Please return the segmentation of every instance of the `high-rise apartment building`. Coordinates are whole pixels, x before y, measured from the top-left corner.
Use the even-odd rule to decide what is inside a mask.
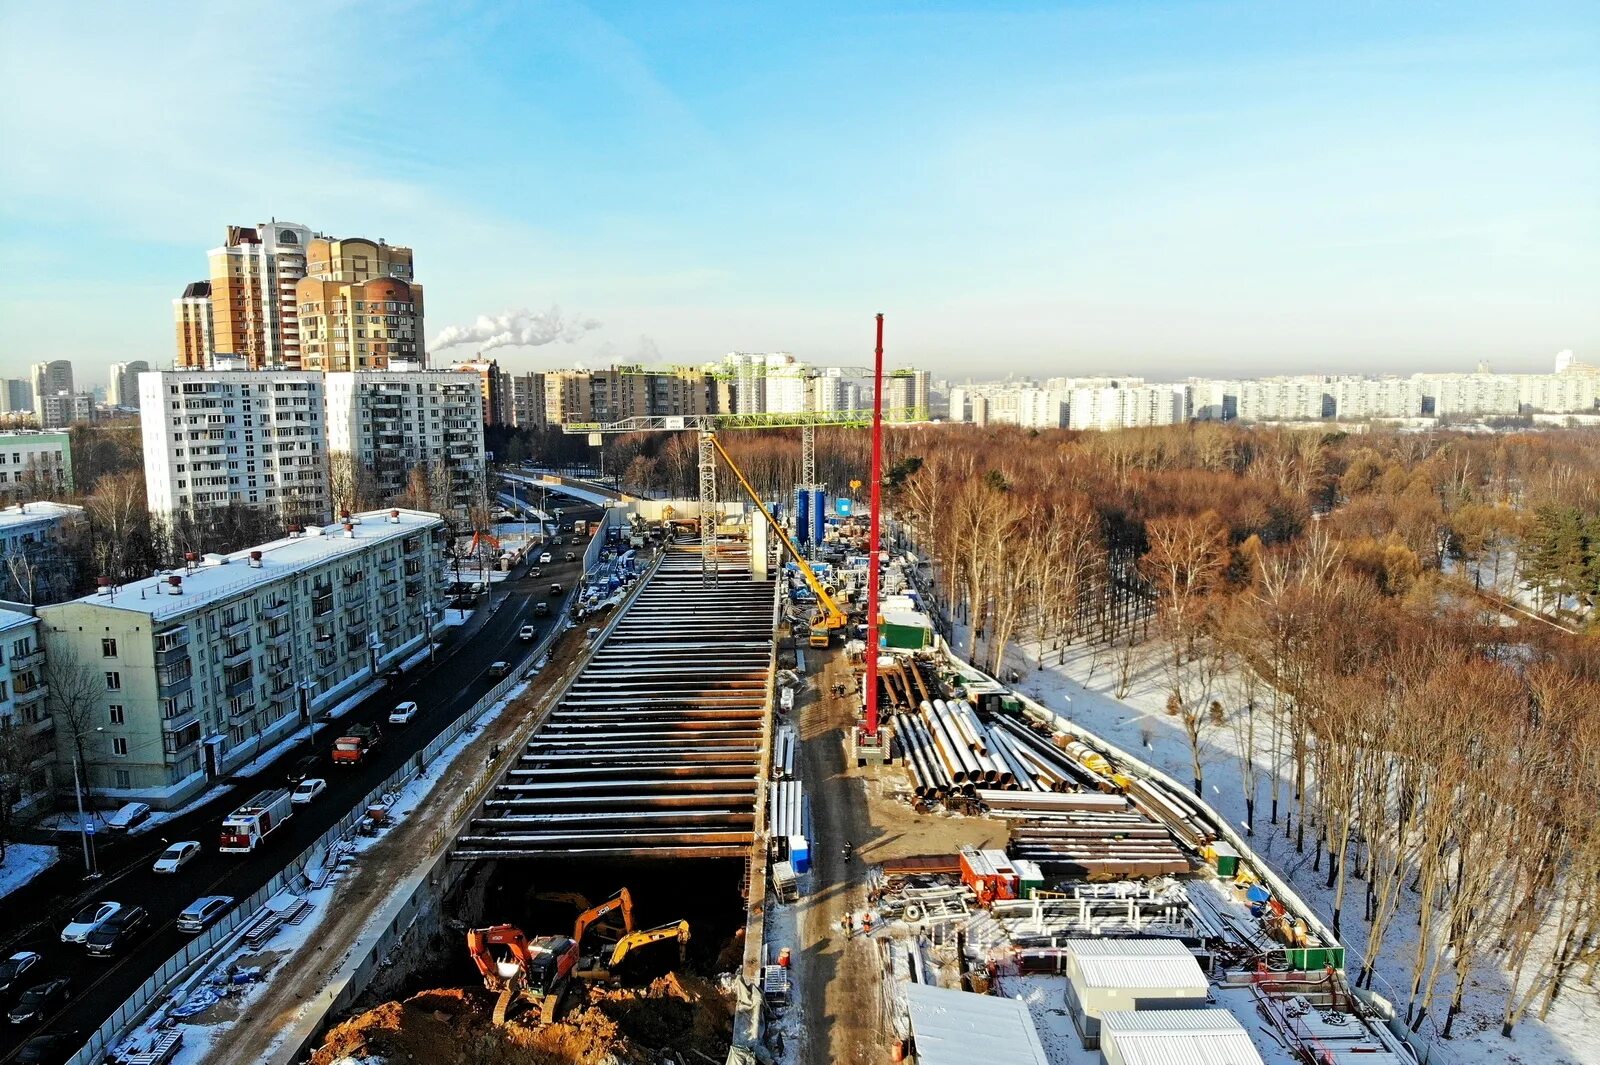
[[[375,510],[239,552],[191,559],[184,567],[37,611],[45,653],[81,663],[93,679],[86,731],[55,730],[59,763],[69,767],[81,739],[88,785],[104,797],[174,808],[309,724],[318,711],[335,705],[427,645],[442,612],[444,526],[439,516],[411,510]]]
[[[391,359],[425,364],[422,286],[414,282],[412,249],[359,238],[340,239],[313,238],[308,246],[306,275],[294,287],[303,344],[303,368],[340,372],[389,368]]]
[[[883,404],[886,420],[917,421],[929,417],[931,376],[928,371],[912,369],[893,370],[885,376]]]
[[[72,363],[67,360],[55,360],[50,362],[34,363],[31,368],[31,389],[33,396],[33,410],[42,415],[42,396],[54,396],[64,393],[71,394],[74,390],[74,380]]]
[[[213,332],[213,313],[210,281],[197,281],[186,286],[182,295],[173,300],[176,347],[175,367],[182,369],[210,367],[216,350]]]
[[[114,407],[136,407],[138,403],[138,375],[150,370],[148,363],[141,360],[112,364],[110,370],[107,397],[108,404]]]
[[[610,422],[632,417],[662,417],[716,413],[715,394],[711,380],[704,371],[689,367],[650,372],[637,367],[620,366],[607,370],[552,371],[544,375],[547,424],[554,426],[566,422]]]
[[[511,423],[520,429],[542,431],[548,428],[546,389],[546,375],[541,372],[530,372],[519,375],[507,375],[504,381],[508,382],[511,399]]]
[[[36,401],[38,422],[42,429],[64,428],[75,423],[94,422],[96,415],[96,406],[93,395],[88,392],[62,392],[38,395]]]
[[[511,421],[508,398],[504,394],[508,378],[500,369],[496,360],[479,358],[478,360],[456,363],[450,369],[455,372],[472,373],[479,377],[483,425],[488,426],[506,424]]]
[[[11,413],[32,412],[34,408],[32,381],[25,379],[5,379],[0,381],[0,412]]]
[[[297,370],[301,365],[301,341],[294,283],[306,275],[306,247],[315,234],[302,224],[273,221],[252,227],[228,226],[224,245],[209,252],[209,298],[212,350],[205,354],[238,357],[248,369],[280,368]],[[201,368],[212,364],[193,361],[195,345],[185,345],[183,331],[180,327],[178,367]],[[190,285],[180,301],[189,300],[196,286]]]
[[[325,519],[330,509],[323,374],[282,371],[223,371],[146,372],[139,377],[140,410],[149,511],[170,520],[176,513],[199,517],[205,510],[235,504],[272,507],[287,520],[313,521]]]
[[[382,498],[405,491],[410,470],[420,466],[443,478],[438,504],[465,518],[470,507],[483,503],[487,481],[482,415],[481,378],[473,372],[392,371],[331,372],[326,379],[327,427],[335,506],[349,506],[353,495],[356,464],[371,475],[373,489]]]

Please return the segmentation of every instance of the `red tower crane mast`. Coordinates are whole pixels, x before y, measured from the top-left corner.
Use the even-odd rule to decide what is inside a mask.
[[[876,342],[874,358],[874,392],[871,440],[867,617],[864,746],[875,746],[878,742],[879,723],[878,700],[878,670],[882,449],[883,369],[883,341],[884,315],[880,312],[876,317]]]

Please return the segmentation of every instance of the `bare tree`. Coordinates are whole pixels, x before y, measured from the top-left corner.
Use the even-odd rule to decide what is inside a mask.
[[[83,784],[86,794],[90,791],[86,745],[87,739],[94,731],[105,693],[104,678],[80,658],[73,649],[62,641],[46,641],[47,652],[42,669],[43,680],[48,686],[46,700],[59,733],[67,737],[83,772]]]

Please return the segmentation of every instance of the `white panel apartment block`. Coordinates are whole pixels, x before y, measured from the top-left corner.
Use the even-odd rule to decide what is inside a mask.
[[[158,371],[139,374],[139,394],[149,510],[167,519],[176,513],[197,513],[232,503],[270,507],[285,515],[316,522],[330,517],[329,483],[323,374],[312,371]]]
[[[375,474],[380,492],[391,496],[404,490],[410,469],[441,462],[450,474],[452,507],[464,517],[467,508],[483,500],[486,473],[480,374],[432,371],[362,371],[330,373],[325,377],[329,451],[349,454]]]
[[[181,568],[38,610],[40,635],[51,663],[88,672],[94,706],[88,717],[96,729],[83,735],[89,784],[102,799],[139,800],[170,809],[305,727],[312,716],[358,693],[373,677],[425,650],[442,612],[444,523],[437,515],[408,510],[381,510],[357,514],[346,524],[308,527],[304,532],[238,552],[193,558]],[[71,736],[57,728],[58,761],[70,774]]]

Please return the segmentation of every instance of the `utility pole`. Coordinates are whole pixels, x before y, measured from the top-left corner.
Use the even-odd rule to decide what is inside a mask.
[[[878,689],[878,614],[880,571],[882,428],[883,344],[884,314],[876,314],[876,344],[875,348],[873,418],[871,434],[870,497],[868,546],[869,554],[868,571],[866,671],[865,681],[866,719],[864,731],[870,745],[876,745],[879,728]]]
[[[96,856],[92,839],[94,833],[85,816],[79,757],[74,743],[73,756],[74,784],[85,867],[85,880],[98,879],[100,875],[97,866]]]

